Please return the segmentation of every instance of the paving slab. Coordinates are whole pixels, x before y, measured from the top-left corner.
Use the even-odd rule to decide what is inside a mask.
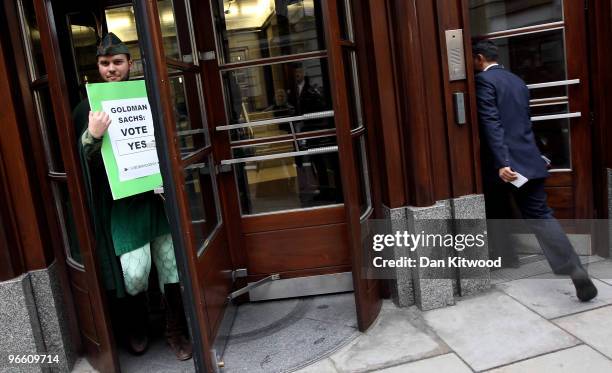
[[[496,287],[511,296],[518,301],[547,319],[555,318],[612,304],[612,286],[598,280],[593,281],[598,289],[598,296],[594,299],[588,302],[580,302],[575,295],[575,289],[570,279],[567,277],[559,276],[544,275],[526,279],[522,279],[496,285]]]
[[[410,363],[380,370],[379,373],[416,373],[433,372],[456,373],[472,373],[473,371],[456,355],[451,353],[431,358],[425,359]]]
[[[593,373],[607,373],[612,372],[612,361],[611,361],[588,346],[584,345],[574,347],[523,361],[513,364],[488,371],[487,373],[538,373],[543,372],[566,373],[586,372]]]
[[[608,357],[612,359],[612,306],[609,306],[601,308],[553,320],[557,325],[569,332]]]
[[[377,322],[365,333],[345,347],[333,354],[330,358],[339,372],[367,372],[450,352],[445,345],[436,340],[434,336],[428,334],[415,322],[411,320],[412,313],[417,312],[414,308],[408,309],[390,309],[384,306]]]
[[[576,345],[579,341],[567,333],[500,291],[491,291],[486,293],[459,301],[456,306],[425,312],[424,317],[427,323],[448,346],[476,371],[489,369],[516,361]]]
[[[97,370],[92,367],[87,359],[83,357],[79,357],[76,361],[74,366],[71,372],[74,373],[99,373]]]
[[[607,284],[612,285],[612,260],[601,261],[596,263],[590,264],[586,267],[588,272],[591,276],[600,280],[607,283]]]
[[[319,361],[313,364],[298,370],[294,373],[338,373],[334,366],[331,360],[328,358]]]

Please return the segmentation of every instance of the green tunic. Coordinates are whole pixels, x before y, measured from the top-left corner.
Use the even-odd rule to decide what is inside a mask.
[[[87,197],[96,239],[96,252],[99,259],[106,290],[116,290],[117,296],[125,296],[122,273],[117,257],[141,247],[162,235],[169,233],[169,227],[162,199],[151,192],[141,194],[113,201],[100,150],[101,146],[101,140],[94,139],[87,130],[90,107],[88,100],[84,100],[74,109],[73,116],[78,142],[78,147],[87,193]]]

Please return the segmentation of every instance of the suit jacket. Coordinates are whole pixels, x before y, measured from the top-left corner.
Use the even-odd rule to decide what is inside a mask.
[[[529,91],[522,79],[500,66],[494,66],[476,75],[476,83],[477,103],[480,123],[482,164],[485,181],[500,181],[498,170],[504,167],[510,167],[529,179],[544,178],[548,176],[547,165],[542,158],[536,143],[530,118],[529,99]]]

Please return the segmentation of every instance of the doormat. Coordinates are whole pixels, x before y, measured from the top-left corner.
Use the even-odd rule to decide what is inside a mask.
[[[239,306],[237,314],[223,359],[225,364],[224,373],[242,372],[260,372],[271,373],[290,372],[306,366],[329,355],[358,336],[357,322],[354,296],[353,292],[347,293],[272,301],[249,303]]]

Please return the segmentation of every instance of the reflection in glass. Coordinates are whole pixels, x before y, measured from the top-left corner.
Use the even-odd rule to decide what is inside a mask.
[[[325,49],[322,24],[321,1],[317,0],[214,0],[214,7],[218,36],[222,50],[224,63],[247,61],[270,57],[283,56]]]
[[[563,4],[562,0],[547,0],[529,1],[507,0],[470,0],[469,4],[470,10],[470,18],[472,33],[475,36],[500,31],[529,26],[551,23],[563,20]]]
[[[35,91],[34,95],[36,102],[36,108],[43,137],[45,152],[45,156],[47,160],[48,170],[56,172],[64,172],[64,165],[61,153],[60,143],[58,137],[55,124],[55,119],[49,90],[48,86]]]
[[[355,51],[344,51],[344,64],[348,87],[347,91],[350,104],[350,120],[351,129],[356,129],[363,126],[363,116],[359,78],[357,63],[357,57]]]
[[[164,52],[167,57],[180,60],[182,50],[185,49],[185,54],[191,54],[188,39],[186,43],[180,43],[177,31],[177,22],[174,9],[173,8],[173,1],[169,0],[157,1],[163,41]],[[181,5],[183,10],[185,4],[180,0],[176,0],[177,6]],[[187,19],[181,19],[183,26],[187,27]],[[189,33],[187,32],[185,36],[188,38]]]
[[[142,62],[138,40],[135,17],[133,7],[130,5],[105,9],[106,23],[108,27],[108,31],[113,33],[118,36],[121,41],[125,43],[130,52],[130,56],[133,61],[133,65],[130,74],[131,79],[142,77],[144,73],[143,70]]]
[[[192,73],[185,73],[184,75],[176,76],[170,78],[171,97],[173,102],[173,106],[175,118],[177,125],[177,133],[180,150],[183,158],[207,145],[207,132],[200,107],[199,96],[193,95],[188,95],[187,92],[199,92],[198,81],[199,77]]]
[[[499,62],[519,76],[528,84],[566,80],[566,69],[564,39],[563,29],[495,39],[494,43],[499,47]],[[532,99],[550,97],[566,96],[567,90],[565,86],[534,89],[530,91]]]
[[[214,171],[214,167],[209,157],[209,162],[191,165],[185,168],[185,186],[189,201],[190,213],[193,230],[193,236],[195,240],[195,247],[199,250],[212,233],[214,232],[220,221],[217,207],[218,195],[213,179]]]
[[[305,61],[260,66],[224,71],[223,77],[228,115],[230,124],[242,123],[273,119],[331,110],[332,106],[326,61],[322,59],[310,59]],[[329,120],[321,120],[309,124],[308,130],[333,128],[333,122]]]
[[[337,2],[338,6],[338,12],[340,28],[340,33],[342,40],[345,40],[353,42],[354,41],[353,26],[352,22],[351,1],[349,0],[341,0]]]
[[[24,35],[24,39],[28,45],[25,48],[32,65],[31,68],[31,80],[33,81],[46,74],[46,69],[44,63],[43,54],[40,37],[40,32],[36,20],[33,2],[32,0],[23,0],[19,2],[20,6],[20,12],[21,24]]]
[[[370,208],[372,204],[370,192],[369,171],[367,161],[367,155],[365,143],[365,136],[360,136],[353,140],[353,144],[355,156],[355,161],[356,171],[359,177],[359,181],[357,184],[359,194],[360,210],[360,215],[364,215]]]
[[[54,182],[52,185],[54,197],[56,205],[57,217],[62,236],[65,249],[66,255],[82,266],[82,258],[79,244],[77,236],[76,227],[72,211],[68,189],[66,183],[62,182]]]
[[[555,119],[553,120],[546,120],[533,122],[533,128],[538,146],[543,155],[550,159],[552,169],[571,169],[570,136],[570,123],[569,119]],[[537,116],[569,113],[567,104],[558,104],[554,105],[546,105],[531,107],[531,116]]]
[[[286,157],[268,160],[247,162],[238,164],[234,168],[239,189],[241,210],[243,215],[274,212],[288,210],[337,204],[343,202],[342,187],[340,177],[339,161],[337,152],[329,153]],[[298,147],[300,151],[322,147],[336,145],[334,136],[317,138],[303,139],[295,141],[284,141],[258,145],[233,148],[234,158],[294,152]]]
[[[85,13],[76,13],[68,15],[68,20],[73,50],[73,54],[77,70],[78,78],[80,84],[92,83],[101,81],[98,71],[96,54],[98,42],[97,33],[96,34],[97,21],[93,12]]]

